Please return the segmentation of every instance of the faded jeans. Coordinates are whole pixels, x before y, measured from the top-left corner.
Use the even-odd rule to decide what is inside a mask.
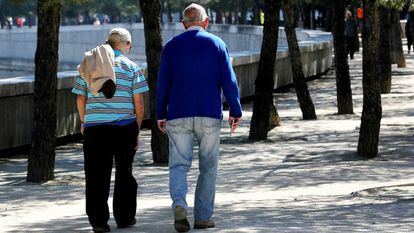
[[[204,117],[190,117],[188,118],[181,118],[167,121],[167,131],[169,138],[169,181],[170,195],[173,202],[172,207],[181,206],[187,209],[188,205],[186,201],[186,196],[188,189],[187,174],[191,166],[193,157],[194,138],[196,138],[199,146],[199,174],[196,189],[194,203],[194,218],[196,221],[209,220],[213,214],[214,210],[215,189],[219,154],[220,134],[221,120],[219,119]]]

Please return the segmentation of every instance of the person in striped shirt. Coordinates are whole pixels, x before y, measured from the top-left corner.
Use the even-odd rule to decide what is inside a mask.
[[[113,202],[113,214],[118,228],[124,228],[135,224],[137,183],[132,173],[132,165],[136,151],[139,146],[139,131],[144,114],[143,93],[149,90],[143,72],[138,65],[125,56],[130,50],[132,46],[131,34],[125,28],[114,28],[108,33],[107,42],[115,50],[114,67],[116,82],[116,89],[112,98],[106,98],[101,91],[98,96],[92,94],[83,78],[79,76],[76,79],[72,92],[77,95],[77,106],[82,126],[81,131],[84,137],[83,147],[84,153],[84,165],[86,185],[86,212],[94,232],[109,232],[110,228],[108,224],[109,216],[108,200],[109,194],[113,159],[115,158],[115,182]]]

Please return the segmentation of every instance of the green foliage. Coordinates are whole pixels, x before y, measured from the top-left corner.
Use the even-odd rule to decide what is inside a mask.
[[[402,11],[406,3],[406,0],[380,0],[378,1],[380,5],[389,9],[394,9],[400,11]]]
[[[379,4],[389,9],[393,9],[398,11],[402,11],[404,9],[408,9],[408,11],[413,12],[414,12],[414,0],[379,0]]]
[[[7,16],[18,17],[33,14],[33,12],[36,12],[37,5],[37,1],[33,0],[0,0],[0,17],[5,17]]]

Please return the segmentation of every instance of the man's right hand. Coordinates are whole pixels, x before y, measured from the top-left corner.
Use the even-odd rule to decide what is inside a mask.
[[[240,125],[241,119],[240,117],[232,117],[230,116],[228,120],[229,122],[231,133],[234,133],[237,127]]]
[[[157,125],[160,131],[164,133],[165,134],[167,133],[166,128],[166,119],[161,119],[163,120],[157,120]]]

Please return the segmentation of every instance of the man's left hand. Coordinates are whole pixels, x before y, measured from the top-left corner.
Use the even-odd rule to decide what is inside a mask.
[[[157,120],[157,125],[160,131],[164,133],[165,134],[167,134],[166,125],[166,119],[161,119],[163,120]]]
[[[134,149],[137,150],[138,150],[139,146],[139,133],[136,138],[136,145]]]

